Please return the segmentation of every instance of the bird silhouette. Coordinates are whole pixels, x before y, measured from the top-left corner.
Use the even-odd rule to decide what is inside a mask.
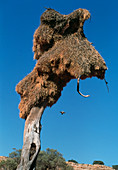
[[[60,111],[60,112],[62,115],[66,113],[64,111]]]

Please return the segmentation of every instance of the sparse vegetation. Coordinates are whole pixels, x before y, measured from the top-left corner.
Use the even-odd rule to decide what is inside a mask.
[[[38,155],[38,157],[36,163],[36,170],[59,170],[57,169],[64,170],[74,170],[75,167],[79,169],[81,169],[81,165],[84,168],[90,166],[92,167],[92,165],[87,164],[89,165],[82,163],[84,164],[79,164],[76,160],[72,159],[68,160],[68,163],[66,163],[65,159],[64,159],[62,154],[56,150],[54,149],[47,148],[46,151],[41,151]],[[16,148],[13,148],[13,152],[10,153],[8,159],[6,156],[0,163],[0,170],[16,170],[17,167],[20,161],[21,151],[21,149],[17,150]],[[95,160],[93,163],[93,165],[98,164],[98,166],[100,165],[104,165],[104,162],[99,160]],[[110,170],[113,168],[113,169],[118,170],[118,165],[113,165],[112,168],[109,167]],[[74,166],[70,163],[75,163]],[[98,168],[97,166],[96,168]],[[100,167],[99,168],[100,170]],[[108,170],[108,167],[107,168]]]
[[[60,153],[56,150],[47,148],[46,151],[41,151],[38,156],[36,163],[36,170],[55,170],[59,168],[62,170],[73,170],[73,168],[72,167],[67,165],[66,162],[61,153]],[[7,170],[5,169],[10,170],[16,170],[17,167],[20,161],[21,149],[18,150],[14,148],[14,151],[10,153],[8,158],[7,159],[0,162],[0,169]]]

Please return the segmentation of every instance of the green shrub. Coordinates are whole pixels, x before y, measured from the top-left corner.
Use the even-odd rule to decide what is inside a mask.
[[[72,160],[68,160],[68,162],[79,163],[75,160],[71,159]]]
[[[17,150],[16,148],[13,148],[14,151],[9,154],[9,158],[13,158],[17,163],[18,165],[20,162],[20,158],[22,149],[21,151],[21,149]]]
[[[11,170],[16,170],[17,166],[17,163],[14,159],[10,158],[6,159],[8,160],[4,160],[0,162],[0,169],[3,169],[1,168]]]
[[[118,165],[112,165],[112,168],[116,170],[118,170]]]
[[[45,169],[51,170],[55,170],[61,168],[63,170],[71,170],[74,168],[67,166],[65,159],[61,156],[63,155],[56,150],[52,149],[49,149],[49,148],[45,151],[41,151],[38,156],[36,163],[36,169],[39,170],[47,170]]]
[[[96,161],[96,159],[93,163],[93,166],[95,164],[104,165],[104,162],[102,161],[98,161],[100,160]]]

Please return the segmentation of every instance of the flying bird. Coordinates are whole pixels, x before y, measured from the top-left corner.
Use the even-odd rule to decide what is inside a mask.
[[[64,111],[60,111],[60,112],[62,115],[66,113]]]

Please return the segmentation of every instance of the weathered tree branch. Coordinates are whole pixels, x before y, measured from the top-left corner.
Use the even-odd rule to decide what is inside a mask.
[[[17,166],[17,170],[31,170],[35,169],[35,165],[37,156],[40,150],[41,145],[40,142],[41,123],[41,119],[43,112],[45,108],[45,106],[41,106],[43,107],[33,107],[30,112],[30,113],[27,118],[25,123],[24,136],[24,142],[21,155],[21,161],[18,167]]]

